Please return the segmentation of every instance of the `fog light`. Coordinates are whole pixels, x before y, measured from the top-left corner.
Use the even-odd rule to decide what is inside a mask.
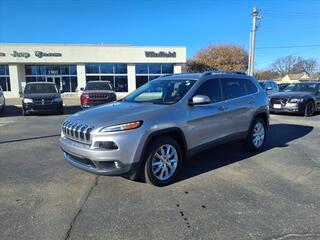
[[[117,144],[111,141],[100,141],[102,142],[98,142],[98,147],[101,148],[109,150],[113,150],[118,149],[118,146],[116,145]]]
[[[118,162],[116,161],[115,160],[114,164],[116,168],[120,168],[120,166]]]

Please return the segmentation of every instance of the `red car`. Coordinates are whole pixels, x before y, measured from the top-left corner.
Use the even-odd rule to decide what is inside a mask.
[[[108,81],[91,81],[87,83],[85,88],[80,88],[83,92],[81,95],[80,99],[81,103],[81,107],[82,109],[87,108],[94,106],[111,102],[116,101],[117,99],[115,91],[113,90],[110,82]]]

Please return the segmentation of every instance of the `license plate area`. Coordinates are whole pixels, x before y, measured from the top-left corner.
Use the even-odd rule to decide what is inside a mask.
[[[280,104],[273,104],[273,108],[276,109],[281,109],[282,107],[282,105]]]

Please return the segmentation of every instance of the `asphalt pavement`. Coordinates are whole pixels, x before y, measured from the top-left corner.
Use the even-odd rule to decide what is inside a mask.
[[[61,116],[49,115],[22,117],[20,108],[13,101],[4,115],[0,117],[0,239],[149,239],[270,239],[313,239],[320,239],[320,115],[307,118],[298,116],[272,115],[270,129],[265,150],[259,153],[248,153],[239,142],[231,143],[213,148],[197,155],[186,163],[177,182],[169,186],[160,188],[138,182],[134,182],[121,177],[98,177],[70,166],[64,159],[58,144],[61,123],[72,113],[78,111],[77,101],[67,100],[66,105],[66,114]]]

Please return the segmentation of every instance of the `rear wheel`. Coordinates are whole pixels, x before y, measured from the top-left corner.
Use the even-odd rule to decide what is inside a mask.
[[[304,115],[304,116],[309,117],[314,115],[315,107],[314,102],[312,101],[308,101],[305,106]]]
[[[146,156],[144,169],[145,177],[146,182],[158,186],[163,186],[171,184],[174,180],[178,174],[181,168],[182,164],[182,158],[183,156],[181,148],[177,142],[173,138],[165,136],[163,136],[154,140],[148,148],[149,150]]]
[[[253,123],[251,127],[250,131],[247,137],[246,142],[247,148],[251,151],[257,151],[261,150],[264,146],[265,143],[267,130],[265,121],[261,118],[256,118]]]

